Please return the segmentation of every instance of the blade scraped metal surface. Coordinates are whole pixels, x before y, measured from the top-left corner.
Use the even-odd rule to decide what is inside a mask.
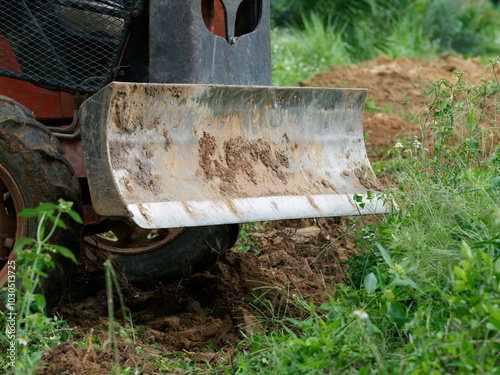
[[[85,144],[87,170],[93,203],[97,213],[103,216],[128,216],[142,228],[164,228],[298,218],[352,215],[387,212],[387,207],[378,199],[366,200],[363,209],[353,199],[354,193],[366,198],[367,191],[377,192],[383,190],[371,168],[365,152],[361,122],[366,90],[359,89],[289,88],[234,86],[112,83],[85,102],[82,107],[81,120],[83,140]]]

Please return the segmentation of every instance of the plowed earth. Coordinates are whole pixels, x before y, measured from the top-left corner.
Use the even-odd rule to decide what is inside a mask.
[[[305,296],[306,300],[322,301],[344,278],[343,263],[353,251],[354,243],[341,229],[346,226],[347,217],[316,220],[296,220],[262,223],[259,228],[251,227],[248,235],[237,243],[243,251],[230,250],[209,270],[193,275],[188,279],[176,280],[151,291],[138,290],[120,279],[126,312],[133,320],[136,344],[131,329],[121,329],[118,338],[119,359],[122,367],[138,368],[141,374],[172,373],[183,373],[182,370],[169,369],[169,363],[182,358],[187,362],[191,361],[215,363],[223,359],[230,360],[236,346],[244,337],[263,330],[263,317],[279,317],[285,314],[300,316],[300,310],[294,303],[293,294]],[[367,149],[372,160],[381,157],[381,151],[392,146],[397,139],[418,134],[418,127],[411,122],[415,115],[425,110],[424,102],[428,101],[427,93],[433,81],[442,77],[453,79],[453,70],[463,70],[471,84],[477,84],[480,78],[492,79],[491,74],[476,60],[463,60],[453,57],[442,57],[435,61],[395,60],[382,56],[375,61],[370,61],[358,66],[333,66],[331,71],[321,73],[307,82],[300,82],[301,86],[357,87],[368,88],[369,103],[364,115],[364,127]],[[45,368],[42,374],[107,374],[113,368],[114,360],[113,350],[105,351],[103,347],[108,335],[107,328],[108,319],[103,261],[103,255],[84,248],[82,259],[72,287],[54,311],[67,320],[73,334],[69,341],[45,353],[42,358]],[[119,299],[115,294],[114,303],[117,319],[122,327],[130,326],[122,319]],[[92,348],[81,343],[93,342]]]

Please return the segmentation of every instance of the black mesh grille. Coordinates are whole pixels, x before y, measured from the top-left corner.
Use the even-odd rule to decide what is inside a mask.
[[[0,0],[0,75],[23,79],[37,84],[69,91],[94,92],[110,82],[118,62],[125,38],[130,16],[136,0]]]

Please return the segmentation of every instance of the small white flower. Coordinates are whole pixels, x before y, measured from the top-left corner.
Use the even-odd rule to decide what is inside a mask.
[[[20,337],[18,340],[20,345],[25,346],[27,345],[27,341],[24,337]]]
[[[401,148],[404,146],[399,142],[393,147],[397,148]]]
[[[362,309],[355,310],[353,311],[353,315],[355,315],[362,319],[368,319],[369,315],[368,314],[365,310],[361,308]]]

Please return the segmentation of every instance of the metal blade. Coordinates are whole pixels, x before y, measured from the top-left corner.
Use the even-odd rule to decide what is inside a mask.
[[[366,90],[358,89],[293,88],[233,86],[111,83],[84,103],[81,110],[81,122],[87,169],[92,199],[96,212],[103,216],[128,216],[142,228],[164,228],[298,218],[354,215],[387,212],[387,207],[381,200],[371,199],[362,207],[352,198],[356,194],[366,198],[367,191],[377,192],[383,190],[371,168],[365,152],[361,122]]]

